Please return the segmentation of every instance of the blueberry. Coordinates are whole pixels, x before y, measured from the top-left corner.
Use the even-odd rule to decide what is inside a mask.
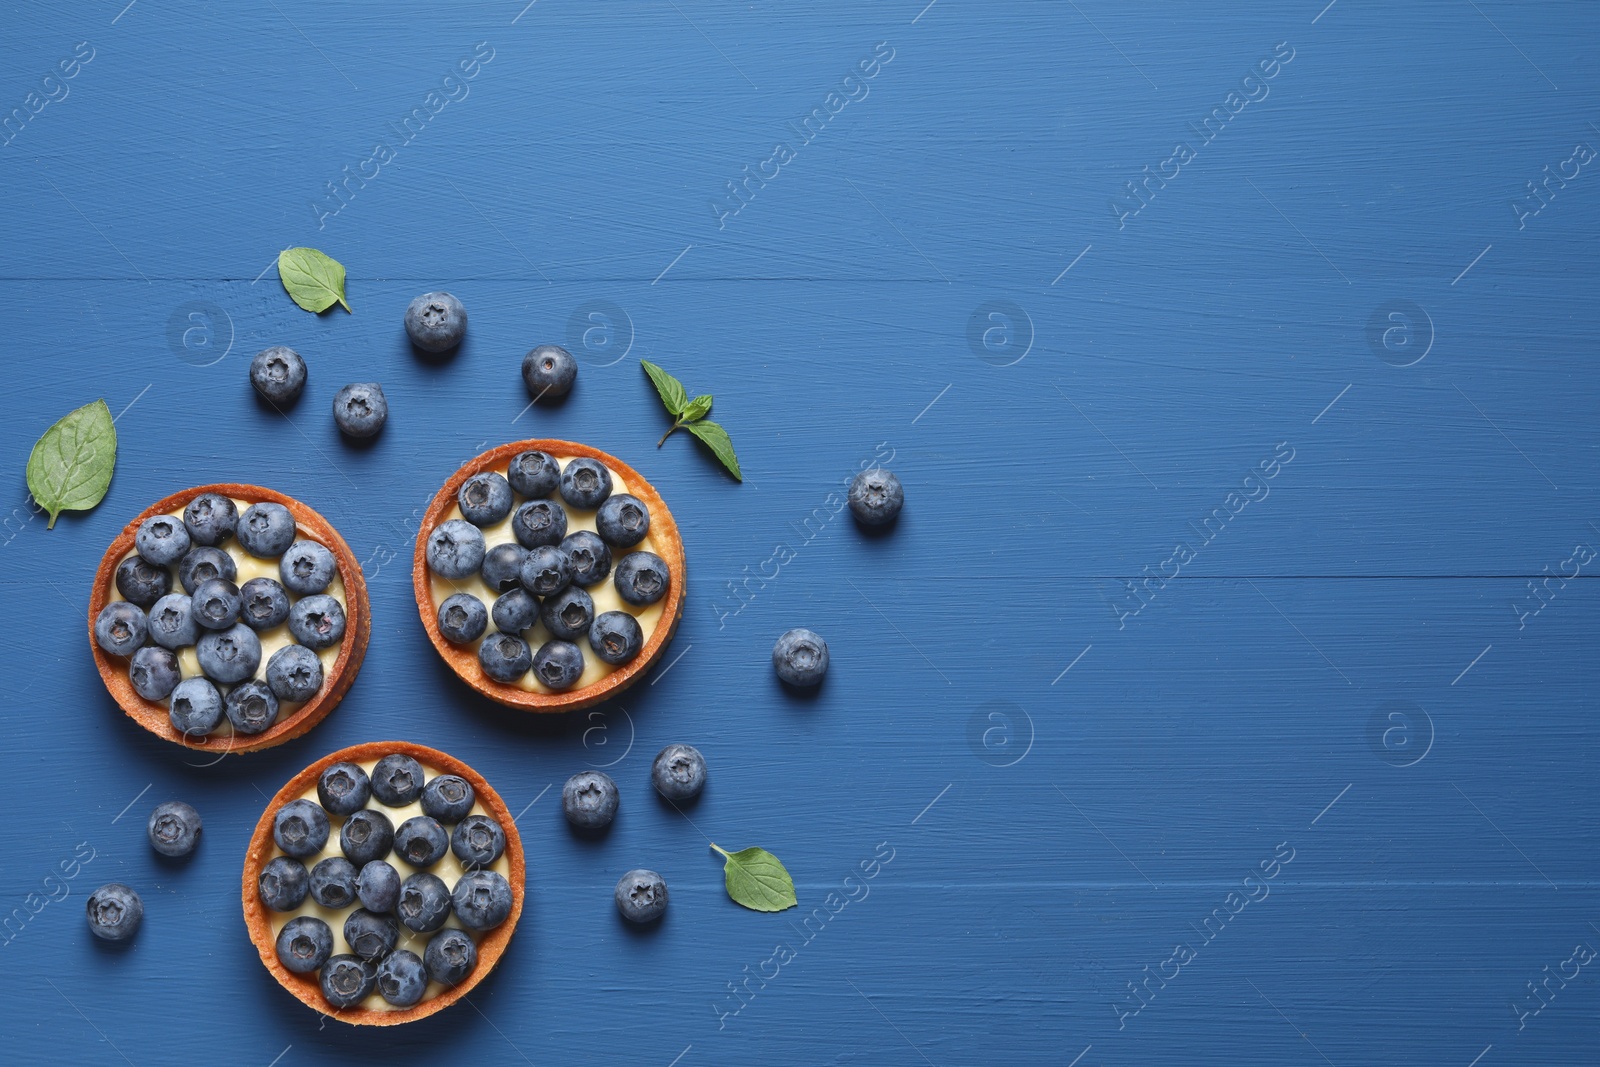
[[[95,626],[95,639],[100,648],[111,655],[124,657],[131,656],[143,645],[148,632],[147,618],[144,611],[128,601],[116,601],[106,605],[97,616]]]
[[[226,714],[236,733],[249,736],[265,732],[276,723],[279,710],[278,700],[266,683],[258,680],[251,680],[236,686],[230,690],[225,699]]]
[[[144,700],[155,701],[165,700],[181,680],[181,673],[177,657],[171,650],[152,645],[140,648],[134,654],[129,665],[129,678],[134,689]]]
[[[270,578],[258,577],[247,580],[239,590],[240,611],[239,615],[240,621],[258,632],[273,629],[287,621],[291,606],[287,593],[281,584]]]
[[[560,591],[570,584],[572,576],[571,561],[559,547],[541,546],[530,550],[524,562],[520,576],[523,586],[530,592],[541,597],[547,597]]]
[[[489,588],[500,594],[519,587],[521,567],[527,551],[515,542],[506,542],[488,549],[480,569],[480,577]]]
[[[475,790],[465,779],[456,775],[446,774],[433,777],[427,783],[421,796],[421,806],[425,814],[445,823],[455,824],[470,813],[475,801]]]
[[[217,631],[231,628],[238,622],[241,603],[239,589],[230,581],[218,578],[201,583],[192,595],[191,602],[192,615],[197,625],[207,630]]]
[[[342,932],[345,940],[355,954],[365,959],[376,961],[394,951],[399,938],[398,922],[391,916],[363,908],[359,908],[349,914],[344,923]]]
[[[342,857],[329,857],[320,861],[311,869],[309,879],[309,893],[313,900],[325,907],[339,909],[349,906],[356,898],[356,880],[358,872],[354,864]]]
[[[637,498],[628,494],[617,494],[607,498],[597,511],[596,524],[599,536],[610,545],[620,548],[631,547],[644,539],[650,529],[650,516],[647,506]]]
[[[786,631],[775,643],[772,653],[772,661],[778,677],[787,684],[799,687],[813,687],[820,684],[827,670],[829,662],[828,648],[825,641],[812,631],[802,628]]]
[[[210,680],[200,677],[192,677],[179,682],[172,692],[169,703],[169,718],[173,728],[186,738],[206,736],[219,726],[225,715],[223,698]]]
[[[471,973],[477,961],[476,943],[462,929],[448,928],[440,931],[431,938],[424,953],[424,962],[428,977],[432,980],[447,986],[457,985]]]
[[[552,456],[542,451],[532,450],[518,454],[508,465],[507,478],[516,492],[527,498],[547,497],[557,489],[560,479],[560,467]]]
[[[586,510],[596,510],[611,493],[612,481],[609,469],[594,459],[578,458],[569,462],[562,472],[560,484],[561,497],[571,506]]]
[[[567,553],[572,568],[573,580],[578,585],[591,586],[604,580],[610,573],[612,565],[611,553],[599,536],[592,531],[578,531],[567,536],[560,544],[561,550]]]
[[[393,911],[398,901],[401,883],[400,875],[390,863],[382,860],[374,860],[363,865],[360,869],[357,881],[358,898],[363,907],[370,911],[387,913]]]
[[[588,635],[590,646],[601,659],[610,665],[620,665],[633,659],[641,650],[644,640],[642,628],[634,616],[622,611],[608,611],[598,616],[590,627]]]
[[[168,567],[178,562],[191,548],[191,538],[186,528],[180,520],[170,515],[157,515],[144,520],[136,534],[135,543],[138,555],[155,567]]]
[[[425,773],[421,765],[414,758],[401,754],[391,754],[385,756],[376,763],[371,775],[373,792],[384,805],[398,807],[410,804],[418,800],[425,785]]]
[[[231,498],[216,493],[205,493],[194,498],[186,507],[183,514],[183,520],[194,546],[213,546],[220,545],[235,533],[238,520],[237,506]]]
[[[142,901],[137,892],[122,883],[107,883],[88,897],[86,911],[90,930],[96,937],[110,941],[121,941],[131,938],[139,928],[144,912]]]
[[[670,572],[664,560],[653,552],[637,551],[625,555],[615,568],[614,583],[617,591],[624,601],[636,606],[643,606],[655,603],[664,596],[670,586]]]
[[[186,592],[193,594],[198,587],[206,581],[220,579],[232,582],[237,576],[237,564],[228,552],[215,547],[204,546],[190,550],[179,563],[178,573],[179,581]]]
[[[153,604],[148,616],[148,633],[151,640],[161,647],[174,650],[193,645],[198,637],[198,627],[192,615],[192,604],[190,596],[179,593],[170,593]]]
[[[509,884],[503,876],[493,871],[480,870],[466,873],[456,883],[452,896],[455,913],[463,926],[475,931],[486,931],[501,925],[510,914],[513,902],[512,892]]]
[[[410,1007],[422,1000],[427,988],[428,979],[422,959],[415,953],[402,949],[389,954],[377,966],[376,983],[378,991],[386,1002],[393,1006],[403,1008]]]
[[[426,815],[408,818],[395,830],[394,849],[401,859],[414,867],[421,868],[430,867],[445,855],[449,846],[448,834],[438,820]]]
[[[529,395],[536,401],[543,399],[559,399],[569,393],[576,379],[578,367],[575,359],[566,349],[553,344],[543,344],[532,349],[525,355],[522,365],[522,376]]]
[[[578,641],[588,634],[595,617],[594,603],[589,594],[580,588],[573,586],[543,601],[540,614],[541,620],[553,636],[563,641]]]
[[[321,992],[330,1005],[339,1010],[360,1004],[372,993],[376,985],[376,966],[351,953],[332,956],[322,967],[319,976]]]
[[[428,537],[426,557],[430,570],[440,577],[453,581],[467,578],[479,572],[486,555],[485,539],[481,530],[463,519],[451,519],[439,524]]]
[[[465,481],[458,491],[458,503],[464,519],[478,526],[492,525],[501,521],[511,512],[513,497],[511,488],[505,477],[495,472],[488,471],[474,474]]]
[[[322,919],[310,916],[300,916],[290,920],[282,927],[276,942],[277,957],[284,967],[292,973],[306,974],[319,970],[332,956],[333,938],[331,929]]]
[[[596,830],[607,826],[613,821],[619,802],[619,792],[613,779],[602,772],[591,770],[577,773],[568,779],[563,788],[562,805],[565,818],[570,825],[585,830]]]
[[[492,607],[491,614],[496,627],[500,632],[514,635],[519,634],[533,626],[539,615],[539,602],[533,595],[519,587],[499,596]]]
[[[319,806],[305,799],[296,799],[285,804],[274,817],[274,841],[282,851],[297,859],[305,859],[322,851],[330,834],[330,825],[326,814]]]
[[[340,831],[340,846],[344,856],[357,866],[384,859],[390,854],[394,837],[393,826],[387,815],[378,809],[368,808],[354,813],[345,821]]]
[[[360,765],[348,762],[338,762],[326,768],[319,777],[317,787],[318,798],[321,805],[329,814],[341,817],[347,817],[364,808],[370,799],[372,791],[370,778]]]
[[[668,901],[667,887],[660,875],[650,870],[636,869],[625,873],[617,884],[614,893],[615,902],[621,916],[630,923],[643,924],[658,920],[665,912]]]
[[[273,653],[267,664],[266,681],[272,693],[281,702],[306,703],[320,691],[324,678],[323,665],[316,653],[302,645],[290,644],[282,647]]]
[[[298,596],[307,596],[325,591],[337,573],[337,565],[333,552],[316,541],[302,540],[292,544],[279,561],[280,575],[284,588]]]
[[[544,644],[533,657],[532,667],[539,680],[547,687],[554,690],[563,690],[569,688],[579,680],[585,668],[584,659],[581,650],[576,644],[562,640],[552,640]]]
[[[239,543],[250,555],[265,559],[276,559],[288,549],[295,539],[296,527],[292,513],[283,505],[272,502],[261,502],[249,506],[241,516],[236,532]]]
[[[876,527],[893,522],[900,512],[904,502],[903,488],[897,476],[885,469],[873,467],[858,473],[852,481],[848,491],[848,504],[854,518],[863,525]]]
[[[424,352],[441,353],[455,348],[462,342],[467,326],[467,314],[461,302],[448,292],[437,291],[423,294],[413,299],[408,306],[404,316],[405,329],[413,345]]]
[[[261,661],[261,647],[257,634],[242,624],[236,624],[229,629],[204,633],[199,639],[196,646],[199,665],[206,676],[219,683],[233,685],[254,677]]]
[[[401,922],[410,930],[417,933],[425,933],[439,929],[448,918],[451,910],[451,895],[444,882],[435,875],[427,872],[417,872],[406,878],[401,886],[396,912]]]
[[[494,681],[509,684],[522,678],[533,665],[533,656],[528,645],[523,639],[510,634],[497,632],[488,636],[479,646],[478,653],[481,669]]]
[[[258,894],[263,905],[272,910],[281,912],[292,911],[301,906],[308,892],[309,878],[307,870],[299,860],[285,856],[279,856],[269,861],[263,868],[258,880]]]
[[[469,593],[455,593],[438,605],[437,620],[439,631],[446,640],[459,644],[469,643],[482,636],[487,627],[488,614],[482,602],[475,596]]]
[[[525,502],[514,513],[511,526],[513,535],[521,546],[528,549],[559,544],[566,534],[568,522],[565,510],[559,502],[553,500],[538,499]]]
[[[675,742],[663,748],[652,763],[651,780],[656,790],[662,797],[675,802],[686,801],[699,795],[707,781],[707,765],[701,753],[695,747]]]
[[[318,650],[336,645],[343,638],[346,627],[346,619],[343,607],[337,599],[324,593],[298,599],[291,607],[288,622],[290,632],[296,641],[309,648]]]
[[[292,349],[284,346],[273,346],[258,352],[249,365],[249,379],[253,388],[261,397],[275,405],[289,405],[299,398],[306,383],[306,366],[301,356]]]
[[[123,560],[118,566],[115,573],[115,584],[119,592],[125,599],[141,608],[148,608],[171,590],[171,574],[168,569],[152,565],[136,554]]]
[[[339,390],[333,401],[333,414],[336,424],[341,432],[353,438],[361,439],[373,437],[384,427],[388,413],[388,405],[380,384],[375,382],[352,383]]]
[[[463,866],[469,869],[487,867],[499,859],[505,848],[506,838],[503,830],[496,821],[487,815],[474,814],[466,817],[458,823],[451,837],[451,850]]]
[[[202,832],[202,821],[198,812],[189,804],[179,801],[168,801],[159,805],[152,811],[147,823],[147,833],[152,847],[162,855],[170,857],[186,856],[194,851]]]

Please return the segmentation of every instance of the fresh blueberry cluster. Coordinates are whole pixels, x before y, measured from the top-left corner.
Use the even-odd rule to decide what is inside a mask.
[[[117,566],[114,585],[123,599],[109,602],[95,620],[96,644],[109,655],[126,659],[130,684],[145,701],[167,701],[171,725],[185,737],[203,737],[220,729],[225,718],[235,734],[255,736],[276,723],[283,702],[304,703],[321,691],[325,677],[318,651],[339,645],[347,620],[342,600],[327,592],[339,572],[333,552],[317,541],[300,539],[292,513],[280,503],[259,502],[240,511],[234,499],[206,492],[190,500],[181,517],[157,514],[143,521],[135,536],[135,552]],[[238,562],[223,546],[231,537],[248,556],[277,562],[279,578],[254,577],[237,586]],[[280,641],[285,629],[292,641],[277,648],[263,664],[263,639]],[[182,653],[192,648],[200,673],[184,675]]]
[[[591,589],[610,579],[625,608],[642,610],[664,598],[672,580],[666,561],[652,551],[634,550],[649,534],[651,518],[647,504],[630,494],[613,492],[612,472],[592,458],[570,459],[563,468],[556,458],[539,450],[517,454],[504,473],[485,471],[469,476],[456,494],[461,517],[445,520],[427,535],[426,556],[431,574],[452,584],[479,577],[494,599],[488,607],[474,592],[458,591],[437,605],[438,630],[448,642],[476,646],[484,674],[500,683],[517,683],[530,672],[548,690],[566,690],[576,684],[585,671],[584,641],[599,660],[615,667],[631,661],[642,650],[646,634],[631,610],[597,611]],[[513,540],[490,544],[489,537],[508,528]],[[594,529],[572,529],[581,523],[592,524]],[[613,550],[622,555],[613,568]]]
[[[284,967],[295,974],[317,973],[322,993],[336,1009],[357,1006],[375,991],[391,1006],[407,1009],[425,999],[430,981],[453,987],[469,977],[477,962],[476,938],[507,921],[514,902],[508,879],[492,869],[507,847],[504,829],[491,816],[473,813],[476,798],[471,784],[456,774],[429,774],[416,759],[393,753],[377,761],[370,773],[360,765],[343,761],[327,767],[317,782],[317,802],[302,798],[286,802],[274,816],[273,838],[282,853],[264,865],[257,884],[262,905],[275,912],[297,912],[308,899],[335,915],[301,914],[283,924],[276,940],[276,954]],[[422,812],[395,824],[385,809],[404,808],[419,803]],[[336,954],[332,921],[341,914],[346,952]],[[314,861],[336,836],[340,854]],[[416,935],[427,935],[419,953],[399,944],[416,944]],[[452,887],[441,875],[458,874]]]

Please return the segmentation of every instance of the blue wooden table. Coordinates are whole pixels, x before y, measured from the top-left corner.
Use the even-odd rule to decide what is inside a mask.
[[[0,393],[0,577],[9,811],[0,822],[0,1032],[7,1062],[334,1064],[369,1055],[488,1063],[1259,1064],[1592,1064],[1600,1060],[1600,725],[1595,714],[1600,508],[1595,237],[1600,236],[1600,10],[1576,1],[1119,5],[1102,0],[573,3],[212,5],[100,0],[18,12],[2,44],[7,383]],[[437,745],[480,768],[522,815],[531,901],[504,964],[463,1005],[399,1033],[358,1031],[318,1018],[276,987],[246,939],[237,894],[242,851],[267,795],[333,747],[386,737]],[[365,669],[336,714],[296,743],[213,765],[144,734],[111,702],[90,662],[83,629],[92,569],[123,522],[168,491],[238,478],[301,497],[338,525],[365,564],[375,622]],[[584,440],[636,464],[670,500],[688,548],[690,600],[668,660],[618,702],[563,721],[513,713],[475,698],[432,653],[416,616],[407,564],[418,510],[458,464],[488,445],[534,435]],[[60,414],[102,395],[119,418],[120,461],[107,499],[47,531],[22,482],[30,444]],[[684,434],[654,448],[666,423],[638,359],[657,361],[715,400],[747,473],[736,485]],[[730,904],[709,842],[772,849],[798,880],[800,909],[766,916]],[[299,311],[271,267],[287,245],[315,245],[347,264],[352,314]],[[453,360],[419,362],[400,329],[407,300],[437,287],[463,298],[471,333]],[[909,503],[890,537],[863,537],[838,503],[849,475],[876,460],[899,472]],[[599,765],[623,787],[619,823],[599,843],[574,840],[559,817],[559,782]],[[282,342],[307,356],[309,392],[286,419],[252,400],[244,369],[255,350]],[[798,625],[827,637],[833,671],[813,700],[780,692],[767,659],[775,636]],[[86,893],[117,879],[145,895],[146,927],[126,952],[93,942],[82,919]],[[648,760],[673,740],[703,748],[712,785],[686,816],[653,800]],[[528,410],[519,357],[544,340],[570,346],[583,368],[567,404]],[[381,380],[393,414],[371,448],[342,444],[328,412],[336,388]],[[189,863],[161,863],[143,838],[149,808],[181,797],[204,813],[205,841]],[[673,903],[659,930],[624,930],[609,891],[635,865],[663,872]]]

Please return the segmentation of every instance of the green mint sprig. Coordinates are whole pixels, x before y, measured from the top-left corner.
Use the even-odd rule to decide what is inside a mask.
[[[686,390],[680,381],[660,367],[646,360],[641,360],[641,365],[653,383],[666,409],[676,420],[658,442],[658,448],[679,428],[685,429],[708,447],[716,457],[738,481],[742,482],[742,475],[735,452],[728,434],[721,425],[706,418],[713,404],[713,398],[709,393],[689,398]]]

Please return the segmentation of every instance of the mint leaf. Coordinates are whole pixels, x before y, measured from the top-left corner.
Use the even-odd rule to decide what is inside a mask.
[[[703,420],[685,424],[684,428],[708,446],[715,455],[738,481],[742,482],[742,474],[729,436],[724,428],[716,422]]]
[[[682,416],[689,402],[684,387],[679,380],[658,366],[646,360],[641,360],[641,365],[654,384],[668,412],[676,417]]]
[[[281,252],[278,259],[280,278],[286,290],[297,305],[308,311],[320,313],[338,302],[347,312],[351,310],[345,298],[346,271],[342,265],[318,250],[306,247],[293,247]]]
[[[696,421],[705,417],[712,407],[713,397],[707,393],[691,399],[680,417],[684,423]]]
[[[74,410],[51,426],[34,445],[26,466],[26,481],[33,498],[50,516],[47,528],[52,528],[60,513],[69,510],[87,510],[97,505],[107,493],[115,464],[117,441],[114,423],[106,403],[101,399]]]
[[[711,848],[725,858],[725,883],[728,894],[733,901],[751,910],[767,912],[778,912],[797,905],[797,900],[792,878],[777,857],[763,849],[752,847],[731,854],[712,843]]]

